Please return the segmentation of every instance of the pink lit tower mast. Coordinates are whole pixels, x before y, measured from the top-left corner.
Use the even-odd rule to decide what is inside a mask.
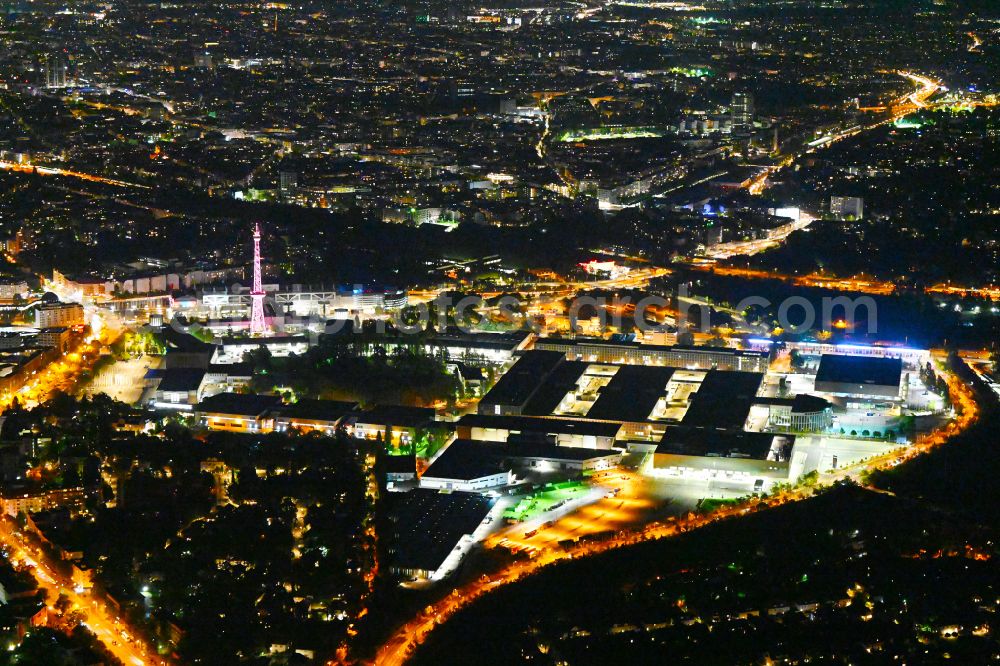
[[[252,305],[250,325],[250,334],[255,335],[265,335],[267,328],[264,312],[264,303],[265,293],[262,286],[260,242],[261,235],[259,222],[255,225],[254,236],[253,281],[251,295]]]

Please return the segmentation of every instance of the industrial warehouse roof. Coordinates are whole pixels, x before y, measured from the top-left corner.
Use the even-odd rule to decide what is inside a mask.
[[[692,428],[680,426],[667,428],[654,453],[709,457],[733,457],[766,460],[776,438],[782,438],[789,449],[795,440],[794,436],[769,433],[738,431],[722,431],[711,428]]]
[[[524,408],[523,413],[529,415],[548,416],[554,412],[565,395],[576,386],[577,381],[590,364],[585,362],[577,361],[562,361],[536,391]]]
[[[457,439],[444,449],[431,465],[424,472],[423,477],[468,481],[485,477],[505,471],[501,466],[502,458],[500,454],[501,444],[475,440]]]
[[[440,332],[431,336],[426,340],[425,344],[440,346],[462,346],[472,348],[507,350],[513,350],[520,346],[529,334],[525,331],[491,333],[493,332],[467,333],[452,329],[445,332]]]
[[[605,367],[617,368],[607,384],[599,389],[598,398],[585,414],[562,418],[568,422],[591,420],[602,422],[647,422],[658,401],[666,395],[667,385],[678,369],[667,366],[596,364]],[[744,426],[752,404],[763,401],[756,396],[764,377],[763,373],[743,371],[707,370],[698,390],[690,398],[690,403],[682,422],[689,426],[740,429]],[[476,421],[466,417],[459,421],[460,425],[524,430],[531,432],[571,432],[567,430],[545,430],[545,426],[532,425],[533,417],[550,418],[564,396],[575,389],[579,378],[592,363],[577,361],[563,361],[543,376],[526,372],[515,378],[510,392],[499,400],[491,400],[492,392],[482,402],[496,405],[523,404],[521,420],[504,427],[499,421]],[[482,417],[503,418],[490,414],[488,406]],[[516,402],[526,395],[530,396],[525,404]]]
[[[508,441],[506,445],[502,445],[499,450],[500,456],[509,461],[515,461],[519,458],[526,459],[542,459],[554,461],[566,461],[581,462],[594,459],[620,455],[619,450],[609,449],[596,449],[581,447],[562,446],[550,443],[530,441]]]
[[[327,400],[301,399],[295,403],[281,406],[278,412],[278,416],[287,418],[317,421],[327,421],[332,422],[337,420],[357,409],[357,403],[343,401]]]
[[[283,344],[296,343],[308,343],[309,338],[305,335],[295,335],[275,336],[259,338],[249,338],[230,335],[222,338],[221,343],[222,347],[259,347],[278,346]]]
[[[391,474],[406,474],[415,475],[416,469],[416,456],[412,453],[397,455],[386,455],[383,459],[383,466],[384,472]]]
[[[798,394],[793,398],[792,411],[796,413],[803,413],[818,412],[831,407],[831,403],[825,399],[818,396],[807,394]]]
[[[191,368],[169,368],[164,371],[158,387],[158,391],[171,392],[185,392],[196,391],[199,387],[206,373],[205,369]]]
[[[400,405],[377,405],[369,409],[355,413],[356,421],[360,423],[387,425],[399,427],[420,427],[435,419],[436,411],[432,408],[423,408]]]
[[[391,328],[370,342],[375,345],[384,344],[391,345],[398,344],[418,346],[435,346],[466,347],[472,350],[477,349],[511,351],[522,345],[529,334],[527,331],[501,332],[464,332],[458,329],[452,328],[425,336],[417,337]],[[352,321],[344,324],[342,320],[338,320],[339,325],[336,331],[326,334],[332,336],[351,336],[357,333]]]
[[[764,397],[755,399],[753,404],[768,405],[781,405],[790,407],[792,412],[799,413],[808,413],[821,411],[831,407],[831,403],[825,399],[811,394],[798,394],[793,397],[787,398]]]
[[[619,420],[633,422],[646,421],[659,400],[664,397],[667,384],[674,373],[674,368],[657,366],[621,365],[608,384],[601,389],[597,400],[587,413],[588,418]]]
[[[556,351],[530,351],[522,355],[518,360],[500,379],[493,388],[481,401],[481,405],[524,405],[533,395],[545,379],[564,359],[564,354]]]
[[[596,337],[554,338],[545,337],[537,340],[536,346],[569,348],[577,346],[616,347],[641,349],[653,352],[664,352],[669,351],[680,352],[725,354],[740,357],[755,357],[768,356],[767,352],[756,350],[737,349],[726,347],[698,346],[694,345],[651,345],[632,340],[625,340],[611,341]]]
[[[223,374],[232,377],[252,377],[254,373],[253,365],[248,363],[241,362],[232,364],[218,363],[208,363],[208,374]]]
[[[462,536],[472,533],[485,518],[493,506],[494,500],[478,493],[458,492],[441,493],[425,489],[418,489],[405,493],[389,493],[389,519],[392,526],[390,541],[393,545],[389,557],[391,566],[402,569],[419,569],[435,572],[443,563]]]
[[[756,350],[740,349],[736,349],[728,347],[700,346],[695,345],[675,345],[661,348],[682,352],[705,353],[721,353],[730,354],[734,356],[739,356],[754,357],[767,356],[768,352]]]
[[[423,474],[424,478],[447,479],[465,481],[482,478],[509,470],[513,466],[519,466],[524,459],[542,459],[557,462],[582,462],[593,459],[620,455],[617,450],[561,446],[545,442],[519,441],[503,443],[464,439],[457,439],[448,446]]]
[[[280,398],[276,396],[249,394],[221,393],[202,400],[197,406],[196,411],[204,413],[210,413],[256,417],[281,404]]]
[[[741,429],[745,423],[764,377],[762,373],[751,372],[710,370],[701,383],[696,394],[692,398],[691,403],[682,420],[685,426]]]
[[[829,383],[880,386],[899,386],[902,372],[902,360],[897,358],[883,358],[879,357],[824,354],[821,359],[816,378],[816,383]]]
[[[513,431],[524,433],[553,434],[561,434],[615,438],[622,427],[622,422],[582,420],[559,418],[539,418],[515,416],[502,416],[469,414],[461,417],[457,423],[458,427],[482,428]]]

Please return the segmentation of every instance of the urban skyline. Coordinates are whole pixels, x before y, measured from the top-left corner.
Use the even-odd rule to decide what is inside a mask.
[[[0,545],[0,665],[240,666],[451,664],[780,664],[989,663],[1000,659],[996,436],[1000,405],[1000,7],[988,0],[593,0],[532,3],[393,0],[288,3],[12,2],[0,20]]]

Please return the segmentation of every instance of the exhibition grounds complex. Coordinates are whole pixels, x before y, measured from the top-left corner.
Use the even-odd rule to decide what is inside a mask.
[[[641,471],[652,477],[706,483],[740,492],[766,491],[776,483],[793,483],[806,473],[831,471],[906,444],[916,434],[948,418],[950,412],[927,351],[889,347],[791,343],[777,356],[766,349],[737,349],[678,345],[660,346],[592,339],[536,338],[479,402],[477,413],[463,416],[456,423],[460,441],[506,443],[512,451],[522,445],[547,443],[560,448],[578,448],[642,458]],[[464,490],[482,490],[479,478],[453,479],[441,486]],[[433,480],[433,463],[421,478],[425,485]],[[609,460],[594,465],[606,468]]]
[[[928,351],[890,346],[791,342],[776,350],[770,340],[753,341],[744,348],[643,344],[631,339],[524,337],[504,334],[510,353],[502,374],[473,410],[448,422],[449,442],[427,460],[418,460],[413,475],[404,455],[390,456],[399,466],[389,470],[389,489],[426,495],[420,510],[428,522],[408,535],[415,540],[439,542],[438,556],[401,555],[396,570],[407,578],[437,580],[453,573],[466,553],[478,543],[533,552],[562,543],[609,534],[636,524],[756,494],[771,493],[803,481],[818,481],[911,444],[921,434],[942,426],[953,416],[945,384]],[[403,446],[415,433],[402,428],[371,429],[352,431],[355,437],[385,437],[389,446]],[[463,334],[464,344],[482,346],[484,334]],[[493,355],[508,352],[492,344]],[[435,534],[442,521],[450,527]]]

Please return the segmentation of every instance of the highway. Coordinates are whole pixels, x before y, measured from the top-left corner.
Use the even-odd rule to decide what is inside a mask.
[[[881,113],[889,112],[888,118],[869,126],[868,129],[876,127],[887,122],[892,122],[918,109],[930,106],[929,101],[931,97],[941,90],[942,86],[940,82],[935,81],[929,77],[901,70],[894,73],[917,84],[918,88],[915,92],[908,93],[885,105],[868,107],[858,107],[862,111]]]
[[[967,287],[958,285],[944,284],[937,284],[925,288],[925,292],[932,294],[939,294],[964,297],[969,296],[974,296],[982,298],[987,298],[994,301],[1000,301],[1000,287],[992,285],[988,285],[981,287]]]
[[[0,160],[0,170],[5,170],[26,173],[34,173],[47,176],[61,176],[126,188],[136,188],[149,189],[148,186],[105,177],[87,173],[47,166],[36,165]]]
[[[926,76],[907,71],[899,70],[896,74],[913,82],[918,86],[917,90],[900,97],[887,107],[879,107],[861,110],[889,112],[886,116],[866,125],[855,125],[821,137],[808,143],[800,149],[786,156],[782,161],[779,168],[789,167],[804,156],[813,153],[818,149],[827,147],[834,143],[892,122],[916,110],[928,107],[930,98],[942,89],[941,83]],[[768,177],[773,169],[768,169],[755,178],[748,186],[750,194],[759,195],[768,187]]]
[[[751,195],[761,195],[769,185],[769,176],[774,172],[792,165],[805,156],[834,143],[892,122],[916,110],[930,106],[929,101],[942,87],[940,83],[928,77],[907,71],[897,71],[896,74],[913,82],[919,86],[916,90],[901,97],[888,106],[862,109],[889,113],[875,122],[864,125],[851,126],[811,141],[801,148],[786,155],[777,165],[765,169],[743,186]],[[781,230],[777,236],[771,239],[728,243],[716,247],[706,254],[713,259],[722,259],[740,255],[752,255],[780,244],[791,233],[797,230],[807,228],[815,219],[812,215],[804,214],[795,224],[786,229]]]
[[[905,71],[899,71],[899,75],[912,81],[919,86],[918,90],[905,97],[905,103],[897,103],[897,106],[905,108],[907,103],[919,108],[926,108],[928,105],[928,101],[941,87],[940,83],[933,80],[928,77]]]
[[[810,214],[801,212],[798,220],[794,220],[778,228],[770,238],[745,241],[734,241],[715,245],[706,251],[706,256],[715,260],[725,259],[735,256],[751,256],[782,244],[790,234],[808,228],[817,218]]]
[[[768,279],[788,282],[800,287],[812,287],[877,295],[891,295],[897,290],[894,282],[863,276],[845,277],[829,276],[813,273],[805,275],[791,275],[775,271],[715,265],[714,261],[689,262],[688,267],[697,270],[709,272],[724,276],[738,277],[748,279]],[[1000,302],[1000,286],[990,285],[975,287],[947,284],[938,284],[924,287],[924,293],[961,297],[972,296]]]
[[[844,291],[848,291],[878,295],[890,295],[895,291],[896,287],[894,283],[861,276],[844,278],[833,276],[826,276],[814,273],[805,275],[791,275],[774,271],[714,265],[713,263],[699,262],[688,265],[692,269],[714,273],[718,275],[751,279],[768,279],[788,282],[801,287],[813,287]]]
[[[804,156],[837,142],[894,121],[916,110],[930,106],[929,101],[942,87],[940,83],[926,76],[907,71],[897,71],[896,74],[917,84],[918,89],[901,97],[888,106],[868,109],[872,111],[889,112],[889,114],[873,123],[848,127],[834,133],[828,134],[810,142],[800,149],[787,155],[778,166],[764,170],[747,185],[747,190],[754,195],[762,194],[768,186],[768,177],[773,171],[790,166]]]
[[[524,296],[559,298],[572,296],[581,291],[607,291],[644,289],[651,280],[670,274],[669,268],[648,266],[633,269],[627,274],[618,277],[580,281],[554,279],[535,283],[528,289],[522,288],[515,291]],[[412,305],[431,303],[443,293],[456,289],[461,291],[461,286],[450,286],[440,288],[412,290],[408,291],[408,302]],[[498,296],[502,292],[478,294],[484,298]]]
[[[39,586],[47,590],[47,600],[50,610],[60,594],[65,595],[72,604],[72,608],[83,616],[83,623],[114,656],[127,666],[166,666],[171,662],[158,655],[139,639],[136,631],[126,626],[104,601],[92,595],[60,574],[47,562],[43,553],[30,545],[25,537],[9,517],[5,516],[0,521],[0,542],[12,564],[25,567],[35,578]]]

